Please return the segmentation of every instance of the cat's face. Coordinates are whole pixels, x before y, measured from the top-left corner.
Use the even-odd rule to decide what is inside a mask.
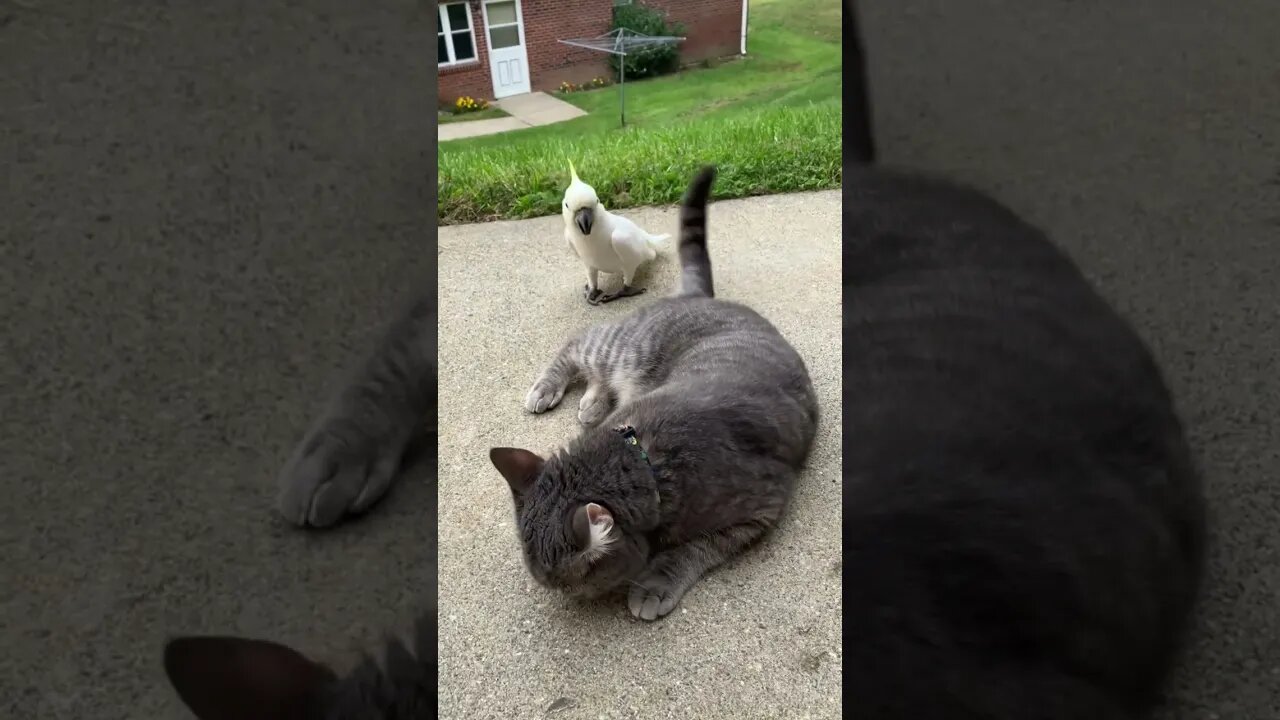
[[[643,570],[649,553],[648,543],[643,534],[624,528],[606,501],[600,498],[575,497],[574,488],[591,487],[585,467],[556,458],[545,460],[530,451],[508,448],[496,448],[490,451],[491,461],[511,486],[524,559],[529,572],[539,584],[579,598],[594,598],[625,587],[629,581]]]

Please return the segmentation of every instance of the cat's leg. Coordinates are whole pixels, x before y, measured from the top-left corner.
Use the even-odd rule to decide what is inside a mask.
[[[578,419],[581,424],[589,426],[599,423],[609,412],[611,408],[611,401],[609,389],[605,382],[599,378],[589,376],[587,387],[579,403]]]
[[[773,523],[759,520],[731,526],[659,553],[651,561],[640,577],[632,581],[628,597],[628,605],[632,616],[651,622],[672,612],[683,596],[704,574],[740,552],[766,532]]]
[[[334,399],[298,445],[281,473],[277,508],[285,518],[298,525],[320,527],[333,525],[349,514],[363,512],[388,491],[412,442],[435,432],[437,395],[436,332],[437,318],[435,292],[420,298],[392,325],[373,354]]]
[[[642,373],[629,366],[623,366],[614,368],[609,377],[609,386],[617,407],[629,405],[653,389],[651,380],[646,380]]]
[[[529,412],[537,414],[552,409],[558,405],[569,385],[580,376],[581,369],[579,359],[580,340],[575,337],[563,346],[552,361],[535,382],[526,395],[525,406]]]

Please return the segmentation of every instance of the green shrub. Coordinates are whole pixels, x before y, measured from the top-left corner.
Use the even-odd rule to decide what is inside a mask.
[[[620,64],[625,61],[626,79],[639,79],[672,73],[680,67],[679,44],[657,46],[630,51],[627,56],[609,55],[609,61],[615,80],[619,77]],[[613,29],[623,28],[653,36],[682,36],[686,29],[678,23],[667,24],[665,18],[657,11],[639,4],[615,6],[613,16]]]

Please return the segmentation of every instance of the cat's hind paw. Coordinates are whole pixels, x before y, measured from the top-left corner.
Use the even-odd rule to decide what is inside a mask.
[[[673,582],[662,574],[656,573],[647,573],[632,584],[628,596],[628,606],[632,616],[645,621],[653,621],[664,617],[672,612],[681,600],[687,588]]]
[[[544,412],[554,408],[562,399],[566,389],[564,386],[554,387],[550,382],[540,379],[531,387],[526,396],[524,404],[527,411],[536,414]]]
[[[280,476],[280,490],[277,500],[277,509],[284,518],[298,526],[328,527],[336,524],[348,516],[364,512],[386,493],[399,471],[408,440],[383,440],[346,438],[340,431],[325,424],[313,431],[300,443]]]

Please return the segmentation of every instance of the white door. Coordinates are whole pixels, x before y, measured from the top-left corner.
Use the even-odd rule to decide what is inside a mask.
[[[530,92],[531,88],[521,9],[519,0],[486,0],[483,5],[489,52],[490,65],[495,99]]]

